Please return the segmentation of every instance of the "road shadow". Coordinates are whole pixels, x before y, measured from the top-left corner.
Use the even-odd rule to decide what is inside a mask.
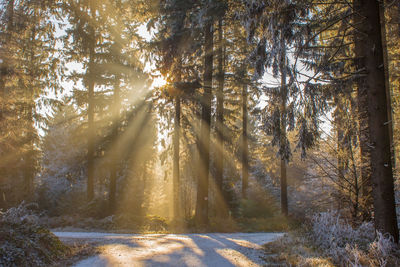
[[[163,266],[172,266],[176,267],[183,266],[216,266],[220,267],[241,266],[262,266],[263,262],[261,258],[264,254],[259,245],[261,239],[257,235],[270,235],[269,238],[264,238],[266,242],[274,240],[274,234],[268,234],[264,233],[256,234],[223,234],[213,233],[211,234],[196,234],[178,235],[174,234],[160,235],[148,235],[116,236],[110,238],[110,236],[103,236],[100,248],[100,254],[79,262],[76,266],[82,267],[91,266],[152,266],[156,267]]]

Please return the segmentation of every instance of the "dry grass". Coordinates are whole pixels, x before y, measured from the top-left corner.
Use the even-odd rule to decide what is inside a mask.
[[[320,252],[314,248],[308,239],[304,237],[301,233],[297,232],[290,232],[283,237],[273,242],[269,243],[264,246],[267,255],[265,259],[267,263],[266,267],[267,266],[297,266],[312,267],[316,266],[325,267],[330,267],[335,266],[331,259],[326,257],[322,256]]]
[[[77,243],[69,244],[70,250],[68,254],[67,254],[61,259],[55,263],[50,266],[56,267],[71,266],[83,259],[84,259],[99,253],[99,249],[97,249],[95,245],[83,242],[79,242]]]

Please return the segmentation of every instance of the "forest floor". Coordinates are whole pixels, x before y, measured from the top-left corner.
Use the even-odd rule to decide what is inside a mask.
[[[275,240],[283,236],[283,233],[218,233],[196,234],[124,234],[102,233],[80,232],[54,232],[62,241],[70,243],[87,243],[97,248],[98,253],[84,260],[79,261],[75,266],[85,267],[90,266],[201,266],[262,266],[267,263],[264,261],[265,255],[262,245]]]

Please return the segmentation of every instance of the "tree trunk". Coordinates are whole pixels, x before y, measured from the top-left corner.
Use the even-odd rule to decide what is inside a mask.
[[[397,1],[397,21],[396,21],[398,26],[397,30],[398,29],[397,33],[400,38],[400,1]]]
[[[115,148],[111,147],[110,146],[111,156],[110,181],[109,188],[109,213],[114,214],[116,210],[116,198],[117,184],[118,164],[119,162],[118,151],[115,151]],[[113,128],[112,139],[114,144],[118,144],[119,125],[120,109],[120,77],[117,73],[115,76],[114,95],[114,104],[112,108],[113,112],[112,116],[113,124]]]
[[[343,102],[345,97],[343,94],[339,94],[335,99],[336,108],[335,113],[335,125],[337,136],[337,168],[338,184],[339,186],[337,194],[337,202],[339,212],[342,208],[343,196],[345,193],[345,174],[347,171],[346,167],[348,162],[347,147],[347,141],[345,138],[345,124],[344,126],[345,110],[344,104]]]
[[[352,203],[353,203],[353,213],[352,211],[353,220],[356,221],[358,217],[359,211],[359,202],[360,204],[359,197],[359,191],[358,178],[357,174],[356,169],[357,168],[355,163],[353,149],[350,136],[347,137],[346,147],[347,145],[346,151],[350,158],[352,170],[353,172],[354,182],[353,186],[354,190],[354,199]],[[349,161],[349,159],[346,160]]]
[[[197,188],[196,220],[197,225],[204,225],[208,224],[208,185],[209,169],[210,165],[209,161],[210,157],[210,134],[211,112],[212,75],[213,67],[213,22],[211,20],[206,22],[204,29],[205,39],[205,44],[204,81],[204,91],[202,99],[202,116],[200,130],[199,147],[200,157],[199,176]]]
[[[182,217],[181,208],[182,210],[181,201],[181,192],[180,188],[181,184],[180,177],[180,142],[181,120],[181,92],[178,92],[175,98],[175,110],[174,125],[173,148],[173,215],[176,220]],[[178,57],[178,60],[175,71],[175,82],[177,83],[181,82],[181,77],[182,59]]]
[[[395,153],[395,147],[393,139],[393,116],[391,104],[391,90],[390,83],[389,62],[388,45],[386,35],[386,29],[385,8],[382,6],[380,6],[381,31],[382,40],[383,56],[384,67],[386,93],[387,101],[388,123],[390,143],[392,163],[392,168],[395,169],[396,160]],[[387,1],[382,2],[386,5]]]
[[[35,166],[34,157],[34,140],[33,133],[34,129],[33,122],[34,124],[33,117],[33,107],[31,103],[27,103],[25,108],[25,112],[27,123],[26,127],[27,135],[26,144],[28,147],[27,151],[24,154],[24,169],[23,173],[24,179],[24,200],[28,201],[32,200],[33,196],[34,188],[34,170]],[[30,97],[29,100],[34,101]]]
[[[361,75],[356,78],[357,96],[358,120],[358,135],[360,146],[360,160],[361,168],[360,166],[361,182],[361,193],[363,201],[363,220],[369,220],[372,215],[373,204],[372,197],[371,170],[370,138],[368,116],[368,103],[366,81]],[[355,56],[354,64],[357,70],[362,70],[364,67],[362,47],[362,40],[356,31],[354,36],[355,46],[354,50]],[[354,17],[354,21],[355,25],[364,23],[362,18],[355,14]]]
[[[180,156],[179,158],[180,144],[180,132],[181,124],[180,126],[181,114],[181,100],[179,94],[175,98],[175,110],[174,125],[173,148],[173,202],[174,208],[173,215],[175,219],[181,218],[180,208],[181,210],[180,201],[180,166],[179,162]]]
[[[216,94],[217,101],[216,114],[217,147],[215,154],[215,160],[216,164],[215,171],[215,178],[217,190],[217,215],[223,217],[227,216],[227,211],[225,199],[224,195],[223,182],[224,156],[224,97],[223,93],[224,87],[224,53],[223,46],[224,48],[223,31],[223,20],[219,18],[218,29],[218,41],[219,41],[217,50],[218,68],[218,88]]]
[[[360,32],[357,36],[356,43],[360,52],[357,67],[364,67],[357,70],[360,71],[364,70],[362,80],[367,95],[368,119],[371,150],[371,176],[375,226],[378,231],[392,235],[396,243],[398,240],[398,230],[395,206],[393,177],[388,122],[387,91],[385,87],[385,80],[382,43],[379,8],[379,1],[375,0],[354,0],[355,24]]]
[[[88,201],[92,201],[94,197],[94,161],[95,145],[94,114],[94,61],[95,53],[94,48],[95,44],[94,35],[94,31],[91,25],[90,27],[89,54],[89,62],[87,74],[88,82],[88,138],[87,171],[87,197]]]
[[[287,147],[286,126],[286,113],[287,97],[286,74],[286,45],[283,33],[281,33],[281,50],[282,48],[281,55],[280,69],[281,75],[281,94],[280,117],[281,138],[280,140],[281,160],[280,164],[281,178],[281,211],[283,215],[288,216],[288,207],[287,184],[287,169],[286,165],[287,161],[286,154]]]
[[[34,97],[33,93],[34,89],[30,89],[25,93],[26,97],[25,101],[26,101],[24,109],[24,118],[26,121],[27,141],[26,139],[27,150],[24,154],[24,172],[25,194],[24,198],[27,202],[33,199],[34,185],[35,167],[34,144],[34,134],[35,130],[34,123],[35,123],[33,113],[35,107],[34,104]],[[35,77],[34,70],[39,66],[35,66],[35,55],[32,44],[30,47],[29,55],[30,61],[28,62],[29,70],[30,74],[28,80],[29,78],[30,87],[33,88],[36,86],[34,81]],[[33,42],[36,38],[36,27],[32,25],[32,29],[30,32],[30,36],[29,40]],[[33,16],[36,15],[34,11]]]
[[[249,176],[249,172],[248,168],[249,164],[248,155],[248,138],[247,134],[248,118],[248,112],[247,101],[248,103],[247,94],[247,85],[243,83],[242,100],[242,198],[247,199],[248,180]]]

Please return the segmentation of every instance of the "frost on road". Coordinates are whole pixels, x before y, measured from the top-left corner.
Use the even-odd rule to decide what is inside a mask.
[[[283,235],[279,233],[238,233],[224,234],[220,233],[204,234],[161,234],[139,235],[122,234],[100,233],[84,233],[56,232],[55,234],[63,240],[79,239],[91,242],[95,242],[101,245],[101,253],[80,262],[75,265],[80,267],[93,266],[177,266],[216,266],[220,267],[231,266],[261,266],[266,263],[262,261],[263,253],[261,245],[272,241]]]

